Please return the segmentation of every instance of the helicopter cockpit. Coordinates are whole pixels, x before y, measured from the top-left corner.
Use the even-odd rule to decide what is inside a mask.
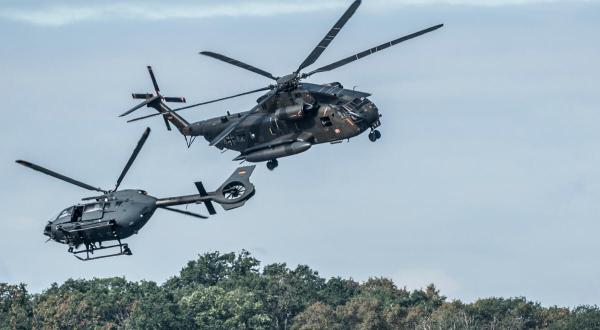
[[[58,215],[54,220],[53,223],[58,224],[68,222],[70,222],[73,214],[73,211],[74,207],[72,206],[61,211]]]
[[[85,221],[98,219],[102,218],[104,211],[104,203],[99,203],[97,202],[88,204],[72,206],[63,210],[59,214],[53,222],[57,224],[69,222]]]

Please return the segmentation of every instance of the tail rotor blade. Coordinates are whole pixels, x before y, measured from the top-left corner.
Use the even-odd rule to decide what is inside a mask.
[[[147,93],[133,93],[132,96],[135,99],[147,99],[153,97],[153,94]]]
[[[169,211],[186,215],[198,218],[204,219],[208,219],[208,217],[203,215],[187,211],[177,209],[169,207],[163,206],[158,206],[162,209],[164,209]]]
[[[117,180],[116,187],[115,185],[114,191],[116,191],[120,185],[123,179],[139,153],[148,137],[151,131],[149,127],[147,127],[137,144],[133,152]]]
[[[158,96],[154,96],[137,105],[125,112],[118,116],[121,117],[125,116],[155,101],[161,97]]]
[[[186,99],[183,97],[164,97],[163,100],[167,102],[185,103],[186,103]]]
[[[164,114],[163,117],[163,119],[165,123],[167,130],[170,131],[172,130],[168,119],[166,114]]]
[[[147,68],[149,72],[154,88],[157,93],[159,93],[160,90],[155,77],[151,66],[147,66]]]

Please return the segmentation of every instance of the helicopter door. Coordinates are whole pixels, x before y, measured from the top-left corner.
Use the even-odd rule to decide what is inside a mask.
[[[82,216],[82,221],[85,221],[99,219],[103,217],[104,207],[104,203],[91,203],[93,204],[89,204],[85,205]]]
[[[281,124],[278,119],[274,116],[271,116],[270,119],[269,131],[272,136],[274,136],[279,135],[281,131],[280,124]]]

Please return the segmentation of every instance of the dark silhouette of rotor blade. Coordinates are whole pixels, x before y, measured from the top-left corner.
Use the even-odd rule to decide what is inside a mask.
[[[166,102],[186,103],[186,99],[183,97],[165,97],[162,99]]]
[[[27,167],[53,177],[64,181],[78,186],[88,190],[98,191],[104,193],[108,192],[100,188],[94,187],[79,181],[60,174],[42,167],[26,161],[22,160],[16,160],[16,163]]]
[[[295,72],[300,72],[300,71],[314,63],[337,35],[342,28],[346,23],[353,15],[361,3],[361,0],[355,0],[351,5],[335,24],[328,32],[325,36],[321,41],[313,50]]]
[[[152,97],[155,95],[148,93],[132,93],[132,98],[137,99],[147,99]]]
[[[147,68],[149,72],[154,88],[157,93],[159,93],[160,90],[155,77],[151,66],[147,66]]]
[[[302,75],[303,78],[313,75],[315,73],[329,71],[350,63],[357,60],[400,43],[414,38],[441,28],[444,24],[440,24],[414,33],[413,33],[380,45],[365,51],[356,54],[322,67],[312,71],[307,74]]]
[[[154,96],[141,103],[137,105],[125,112],[118,116],[121,117],[122,117],[127,115],[155,101],[161,97],[157,95],[158,96]]]
[[[163,114],[163,120],[165,124],[168,131],[171,131],[172,129],[166,114]]]
[[[228,57],[220,54],[208,51],[203,51],[199,53],[199,54],[211,57],[225,62],[239,67],[253,72],[274,80],[278,79],[270,73],[250,65],[234,59]]]
[[[137,144],[133,152],[117,180],[116,187],[115,185],[114,191],[116,191],[120,185],[123,179],[142,148],[151,131],[149,127],[147,127]]]
[[[154,113],[152,114],[140,117],[138,117],[131,119],[127,121],[128,123],[145,119],[161,115],[163,115],[163,113]]]
[[[277,92],[270,92],[270,94],[258,103],[252,109],[247,112],[240,118],[236,121],[231,124],[216,137],[211,141],[209,145],[213,146],[217,144],[232,132],[248,117],[252,114],[258,111],[262,106],[265,103],[273,97]]]
[[[199,103],[194,104],[187,106],[174,109],[171,111],[176,112],[182,110],[188,109],[199,106],[217,102],[233,98],[250,94],[262,91],[270,90],[275,87],[269,86],[258,89],[230,96],[216,99]],[[160,113],[156,113],[144,116],[135,118],[127,121],[128,122],[132,122],[152,117],[157,116],[162,114]]]
[[[216,99],[199,103],[194,104],[183,107],[178,108],[173,110],[173,111],[177,111],[191,108],[203,105],[217,102],[233,98],[250,94],[262,91],[270,90],[271,89],[275,87],[271,86],[267,86],[269,87],[265,87],[250,91],[241,93],[226,97]]]
[[[206,216],[191,212],[177,209],[163,206],[158,206],[161,208],[170,211],[186,215],[198,218],[204,219],[208,219],[208,217]]]

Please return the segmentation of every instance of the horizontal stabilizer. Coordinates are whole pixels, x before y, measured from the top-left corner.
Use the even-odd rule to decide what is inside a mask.
[[[210,200],[206,200],[208,201],[204,201],[204,203],[210,215],[212,215],[216,214],[216,210],[215,210],[214,206]],[[208,195],[202,183],[203,182],[195,182],[195,184],[198,190],[201,197],[207,196]]]

